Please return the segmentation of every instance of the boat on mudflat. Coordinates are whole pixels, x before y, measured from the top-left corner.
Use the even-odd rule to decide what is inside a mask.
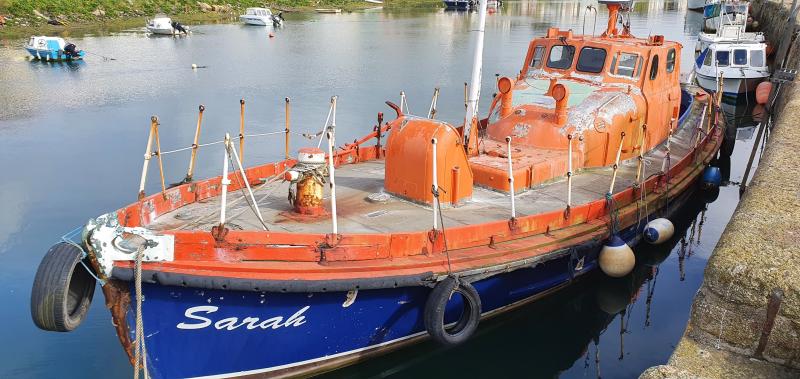
[[[723,142],[716,101],[697,87],[679,84],[681,45],[658,36],[634,38],[620,13],[630,10],[628,2],[607,2],[610,22],[602,35],[580,35],[553,27],[543,36],[532,39],[518,75],[500,78],[488,115],[477,115],[486,4],[480,7],[473,72],[463,126],[436,119],[436,95],[426,116],[409,114],[404,106],[388,102],[390,116],[378,113],[376,125],[362,138],[337,148],[335,96],[318,143],[289,155],[290,128],[287,98],[286,159],[245,168],[240,164],[246,136],[241,125],[239,144],[226,135],[220,176],[195,181],[193,172],[203,111],[201,105],[188,171],[182,183],[166,187],[162,168],[161,192],[145,195],[149,160],[164,157],[158,137],[158,118],[152,117],[138,201],[97,217],[53,247],[43,258],[33,286],[31,308],[34,322],[44,330],[69,331],[81,324],[98,279],[121,343],[135,367],[143,367],[154,378],[312,375],[429,338],[447,346],[467,342],[483,319],[563,289],[598,268],[610,276],[624,276],[633,269],[635,257],[629,246],[642,241],[664,242],[674,230],[668,219],[702,184],[718,185],[720,172],[709,166]]]

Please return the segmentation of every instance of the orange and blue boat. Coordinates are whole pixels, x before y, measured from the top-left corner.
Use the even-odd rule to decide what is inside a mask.
[[[628,2],[606,2],[610,12],[607,29],[600,35],[578,35],[555,27],[531,41],[518,76],[499,78],[488,116],[478,116],[482,38],[478,38],[466,120],[460,127],[435,118],[435,104],[425,116],[407,114],[402,106],[387,102],[391,116],[378,115],[378,124],[363,138],[336,148],[335,97],[319,144],[289,155],[290,126],[286,126],[286,160],[242,168],[243,139],[225,138],[222,176],[196,181],[191,174],[199,144],[195,137],[189,171],[181,183],[167,188],[161,175],[162,192],[144,194],[148,161],[161,157],[157,118],[153,117],[138,201],[98,217],[51,248],[39,267],[32,295],[32,318],[43,330],[70,331],[82,322],[98,280],[122,345],[134,365],[155,378],[313,375],[429,338],[446,345],[465,343],[479,327],[479,320],[536,300],[565,287],[598,268],[612,277],[629,274],[636,258],[629,247],[642,241],[661,243],[675,231],[668,219],[701,188],[719,185],[719,171],[710,166],[723,142],[717,100],[695,87],[680,84],[681,45],[657,35],[636,39],[617,15],[630,9]],[[483,36],[486,8],[481,7],[478,35]]]

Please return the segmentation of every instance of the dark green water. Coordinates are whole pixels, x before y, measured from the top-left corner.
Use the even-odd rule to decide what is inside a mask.
[[[0,378],[120,378],[132,375],[99,292],[86,322],[76,332],[61,334],[36,330],[29,316],[29,293],[37,265],[49,246],[65,233],[93,217],[135,200],[150,115],[160,116],[162,146],[167,149],[190,145],[199,103],[206,106],[202,141],[219,140],[225,132],[238,133],[239,98],[247,99],[246,132],[259,133],[283,129],[283,97],[293,98],[293,130],[317,132],[324,123],[330,95],[340,96],[336,126],[341,142],[371,131],[377,111],[387,111],[384,100],[397,101],[400,90],[407,92],[412,112],[425,113],[434,87],[440,86],[439,117],[457,124],[463,117],[463,82],[469,79],[474,14],[433,10],[398,12],[377,10],[339,15],[304,14],[287,16],[287,26],[268,39],[266,29],[230,24],[196,26],[189,38],[150,38],[139,29],[71,38],[79,47],[117,60],[90,55],[85,62],[74,64],[46,64],[26,61],[21,41],[0,41],[0,249]],[[715,203],[690,205],[677,222],[679,237],[670,245],[638,251],[640,264],[631,278],[615,282],[596,275],[560,294],[481,324],[478,336],[465,345],[448,350],[426,343],[328,374],[332,377],[428,377],[433,375],[472,377],[636,377],[646,367],[665,362],[683,331],[693,295],[701,283],[704,265],[738,201],[738,189],[726,186]],[[531,37],[542,35],[550,25],[580,31],[584,2],[510,2],[499,12],[487,17],[483,110],[496,73],[512,75],[519,70]],[[684,3],[655,1],[637,3],[631,19],[634,35],[663,34],[684,44],[683,70],[690,69],[694,39],[700,25],[699,14],[687,14]],[[282,158],[283,141],[264,137],[247,141],[247,160],[252,163]],[[729,139],[726,149],[730,152],[730,180],[739,181],[752,142]],[[219,145],[200,151],[198,178],[218,174]],[[164,160],[168,182],[182,179],[189,156],[177,154]],[[152,170],[147,192],[157,190],[157,173]],[[598,31],[605,22],[603,10],[598,17]],[[191,70],[192,62],[208,68]]]

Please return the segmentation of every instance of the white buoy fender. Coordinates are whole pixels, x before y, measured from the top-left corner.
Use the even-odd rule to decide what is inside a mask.
[[[643,236],[646,241],[651,244],[659,244],[671,238],[674,233],[674,226],[672,222],[665,218],[659,218],[649,222],[645,227],[643,232]]]
[[[601,270],[607,275],[613,277],[622,277],[631,272],[635,264],[635,257],[631,248],[617,235],[612,235],[602,249],[598,259]]]

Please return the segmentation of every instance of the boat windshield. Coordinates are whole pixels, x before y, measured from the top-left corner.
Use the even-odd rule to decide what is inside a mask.
[[[613,61],[609,70],[611,74],[630,77],[638,76],[639,73],[636,70],[636,65],[639,58],[638,54],[628,53],[620,53],[619,58],[615,57]],[[640,67],[639,71],[641,71],[641,61],[640,63]]]
[[[600,73],[603,69],[607,54],[605,49],[593,47],[582,47],[577,63],[576,68],[579,71],[593,73]]]
[[[718,51],[717,50],[716,55],[717,66],[723,67],[724,66],[729,66],[730,62],[730,52],[728,51]]]
[[[542,66],[544,54],[545,47],[543,46],[536,46],[534,52],[533,57],[531,61],[531,67],[534,68],[541,68]]]
[[[735,49],[734,52],[733,56],[734,60],[734,65],[747,65],[747,50],[743,49]]]
[[[750,53],[750,66],[755,67],[762,67],[765,65],[764,62],[765,61],[764,56],[764,51],[762,50],[752,50]]]
[[[554,45],[550,50],[548,58],[547,67],[557,69],[567,69],[571,67],[574,56],[575,51],[575,47],[570,45]]]

